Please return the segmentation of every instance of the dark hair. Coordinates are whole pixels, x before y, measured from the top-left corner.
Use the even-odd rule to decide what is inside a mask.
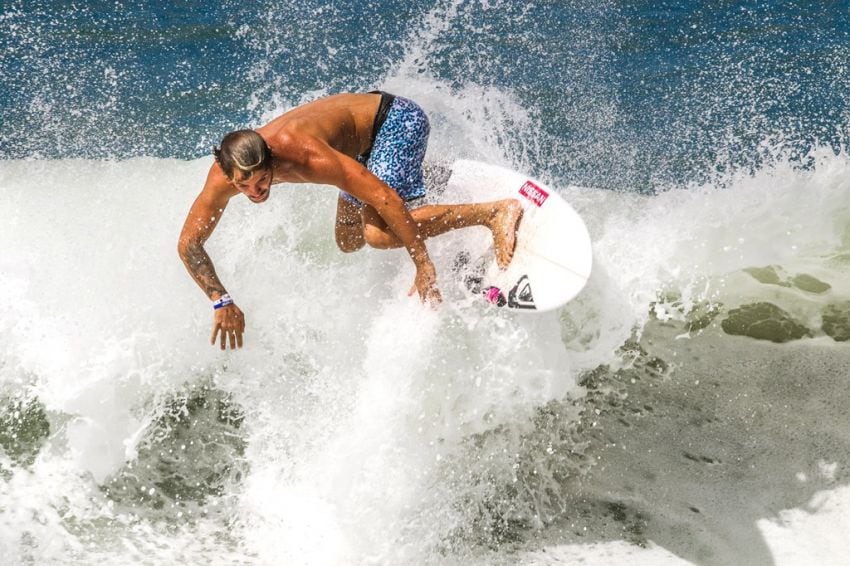
[[[272,161],[271,151],[265,141],[256,131],[248,129],[231,132],[224,136],[219,147],[215,147],[213,151],[217,161],[227,176],[232,179],[237,169],[242,172],[246,179],[251,177],[256,170],[264,170],[271,167]]]

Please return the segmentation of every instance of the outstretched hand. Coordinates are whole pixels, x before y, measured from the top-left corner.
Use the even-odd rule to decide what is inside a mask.
[[[436,271],[432,263],[429,262],[418,266],[413,286],[407,295],[411,296],[418,291],[420,298],[422,302],[434,305],[439,304],[442,300],[440,292],[436,284]]]
[[[220,333],[220,346],[222,350],[226,350],[226,344],[229,343],[230,349],[241,348],[243,344],[243,336],[245,325],[244,316],[242,312],[235,304],[233,304],[214,310],[214,319],[213,332],[210,344],[214,346]]]

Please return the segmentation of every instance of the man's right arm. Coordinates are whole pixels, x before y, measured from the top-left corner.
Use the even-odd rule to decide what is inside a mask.
[[[229,200],[237,191],[228,187],[222,173],[211,170],[203,189],[192,205],[183,226],[178,243],[178,252],[191,276],[206,295],[212,300],[216,300],[226,292],[216,273],[212,262],[203,246],[214,230]]]
[[[217,301],[227,293],[216,273],[212,262],[203,246],[215,228],[230,198],[239,192],[232,188],[216,164],[212,166],[203,190],[194,202],[188,214],[178,241],[178,252],[192,278],[212,301]],[[244,316],[240,309],[232,302],[214,310],[211,344],[215,344],[220,334],[220,346],[223,351],[228,341],[231,348],[242,347],[245,324]]]

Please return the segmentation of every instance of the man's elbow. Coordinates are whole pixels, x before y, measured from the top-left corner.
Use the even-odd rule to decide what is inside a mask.
[[[177,251],[179,256],[184,263],[188,264],[193,256],[193,251],[200,247],[199,244],[184,240],[180,239],[177,244]]]
[[[178,255],[184,262],[186,261],[187,253],[188,252],[186,243],[181,240],[178,240],[177,245],[177,251]]]

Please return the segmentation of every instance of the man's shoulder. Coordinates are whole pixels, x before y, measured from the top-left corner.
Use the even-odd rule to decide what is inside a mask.
[[[214,200],[228,199],[238,194],[238,190],[235,189],[217,162],[213,162],[208,173],[206,181],[202,190],[202,195]]]
[[[293,163],[305,163],[318,146],[328,145],[326,141],[321,139],[309,128],[300,128],[298,123],[294,123],[283,126],[269,135],[266,140],[274,156]]]

